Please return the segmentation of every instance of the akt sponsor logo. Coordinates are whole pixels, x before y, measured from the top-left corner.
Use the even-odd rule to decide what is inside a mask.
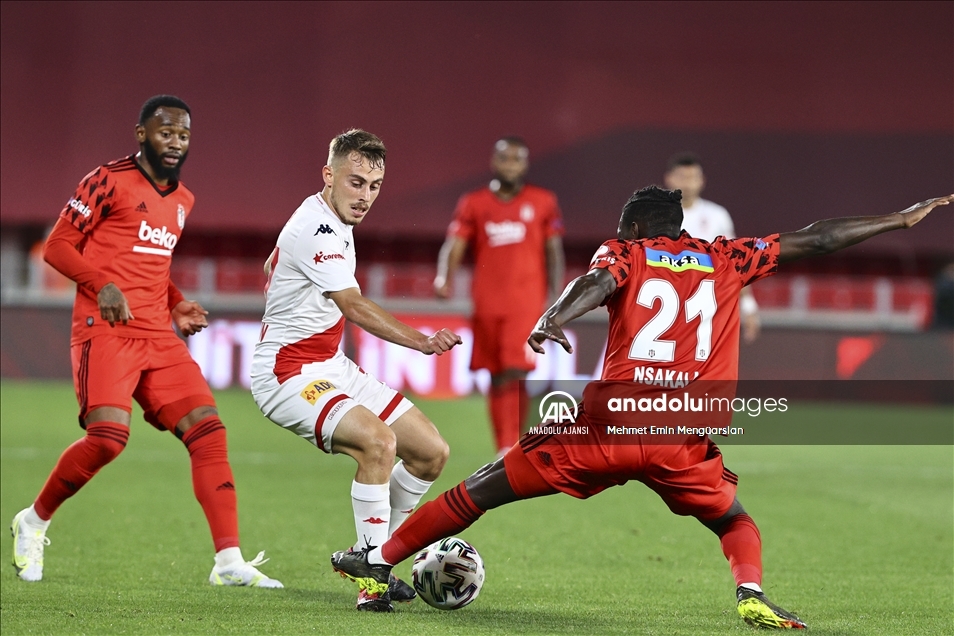
[[[82,202],[74,198],[71,198],[68,203],[68,207],[72,208],[87,218],[92,215],[92,210],[86,205]]]
[[[306,388],[299,395],[312,405],[316,404],[318,397],[326,392],[336,388],[330,381],[322,379],[310,382]]]
[[[171,256],[172,252],[176,245],[178,237],[174,233],[170,233],[165,225],[161,228],[153,228],[144,220],[142,219],[138,234],[139,239],[159,246],[166,249],[151,248],[140,246],[134,246],[132,251],[143,253]]]

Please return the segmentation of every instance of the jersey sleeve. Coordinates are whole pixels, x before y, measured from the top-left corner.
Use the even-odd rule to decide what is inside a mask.
[[[630,276],[632,264],[630,259],[632,248],[629,242],[617,239],[604,242],[598,249],[591,260],[589,270],[605,269],[612,275],[616,282],[617,288],[622,287]]]
[[[88,234],[98,223],[109,216],[115,203],[115,192],[116,184],[115,177],[106,166],[101,166],[87,175],[80,183],[73,195],[66,204],[60,213],[60,217],[71,224],[84,234]]]
[[[333,233],[318,233],[314,236],[308,236],[307,230],[298,237],[293,253],[296,266],[321,292],[333,292],[360,287],[345,257],[342,239]]]
[[[556,196],[551,194],[549,204],[547,207],[547,213],[545,219],[545,235],[548,239],[555,236],[563,236],[565,232],[561,211]]]
[[[780,248],[779,235],[773,234],[763,238],[748,237],[731,239],[721,238],[712,243],[713,247],[724,255],[732,264],[736,273],[744,286],[777,272]]]
[[[447,236],[459,238],[466,242],[470,242],[474,237],[477,229],[475,216],[471,205],[470,204],[470,195],[464,195],[459,200],[455,210],[454,217],[448,228]]]

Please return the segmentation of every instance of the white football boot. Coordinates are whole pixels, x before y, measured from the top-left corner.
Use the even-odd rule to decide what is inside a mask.
[[[283,584],[277,580],[268,577],[255,568],[270,560],[264,557],[264,550],[251,561],[239,561],[223,567],[214,566],[209,578],[211,584],[221,586],[245,586],[267,588],[284,588]]]
[[[43,575],[44,553],[45,546],[50,544],[50,540],[45,536],[45,530],[36,528],[25,523],[23,517],[31,510],[27,508],[19,512],[14,518],[11,524],[11,533],[14,539],[13,546],[13,564],[20,579],[31,582],[41,581]]]

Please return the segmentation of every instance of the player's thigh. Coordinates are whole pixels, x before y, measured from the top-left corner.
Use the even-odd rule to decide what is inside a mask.
[[[503,320],[503,316],[489,316],[481,314],[475,314],[472,318],[471,322],[473,333],[473,344],[470,367],[472,370],[487,369],[493,374],[498,373],[504,369],[500,356],[500,339]]]
[[[331,436],[331,448],[333,453],[344,453],[354,458],[360,462],[364,459],[387,462],[388,472],[393,463],[396,450],[395,435],[388,425],[383,422],[362,404],[357,404],[341,418]]]
[[[535,369],[536,355],[527,343],[528,339],[539,316],[525,313],[520,313],[506,316],[501,322],[500,331],[498,338],[499,355],[501,370],[518,370],[528,372]]]
[[[449,453],[448,447],[435,425],[417,407],[413,406],[390,425],[396,439],[396,455],[407,462],[430,462],[437,461],[442,465],[446,460]]]
[[[128,424],[128,415],[131,411],[131,401],[136,387],[140,380],[144,350],[141,340],[124,338],[103,334],[71,347],[71,357],[74,387],[79,405],[79,418],[81,426],[85,426],[85,418],[94,410],[109,407],[125,412],[126,416],[123,423]]]
[[[191,412],[202,407],[210,409],[209,414],[215,414],[216,403],[209,387],[198,365],[191,356],[184,342],[171,333],[171,337],[156,338],[147,340],[147,354],[148,366],[141,379],[134,395],[144,412],[144,419],[157,428],[175,432],[177,424]]]
[[[738,476],[724,466],[721,453],[716,444],[707,438],[697,443],[677,445],[646,446],[646,467],[641,480],[661,497],[673,513],[698,517],[703,520],[719,518],[731,508],[736,498]]]
[[[336,369],[327,367],[315,369],[313,365],[307,365],[307,373],[289,378],[280,384],[276,381],[261,387],[253,396],[265,416],[272,422],[293,433],[327,453],[332,453],[332,439],[339,425],[348,413],[360,405],[340,386],[342,382]]]

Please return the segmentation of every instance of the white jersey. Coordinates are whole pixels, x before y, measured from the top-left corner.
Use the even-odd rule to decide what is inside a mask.
[[[306,198],[285,225],[279,236],[270,277],[266,287],[266,305],[260,341],[256,346],[252,368],[252,390],[276,379],[280,383],[300,373],[303,365],[328,360],[337,355],[344,328],[344,317],[335,303],[323,294],[359,287],[354,274],[356,266],[352,227],[343,223],[319,193]]]
[[[723,236],[727,238],[736,238],[734,227],[731,217],[725,208],[713,202],[699,198],[692,207],[683,207],[684,216],[682,228],[692,236],[701,239],[711,242],[718,236]]]

